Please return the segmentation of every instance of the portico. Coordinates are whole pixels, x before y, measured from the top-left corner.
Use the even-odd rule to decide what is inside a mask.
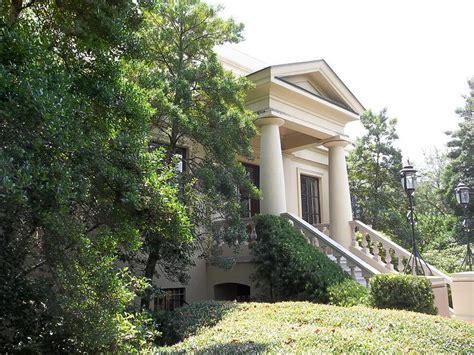
[[[349,247],[351,243],[351,226],[352,214],[347,169],[345,159],[345,147],[350,143],[344,133],[344,126],[349,122],[357,119],[364,108],[324,61],[315,61],[269,67],[248,76],[257,86],[248,94],[248,107],[258,113],[257,125],[260,135],[257,149],[259,153],[260,173],[260,188],[262,195],[260,206],[260,213],[278,215],[284,212],[291,212],[302,216],[304,206],[301,188],[301,175],[317,178],[319,191],[315,192],[317,195],[319,207],[312,201],[306,204],[311,208],[318,208],[320,222],[331,223],[331,237],[345,247]],[[316,167],[322,168],[326,172],[316,173]],[[300,159],[300,165],[289,163]]]

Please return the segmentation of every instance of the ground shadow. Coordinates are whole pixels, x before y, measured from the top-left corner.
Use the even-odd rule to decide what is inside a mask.
[[[173,345],[197,333],[202,327],[211,327],[215,325],[229,312],[237,306],[236,302],[229,302],[207,301],[186,306],[172,311],[158,313],[156,319],[158,330],[163,334],[157,341],[157,345]]]
[[[195,354],[203,355],[212,354],[258,354],[263,353],[267,346],[267,345],[250,341],[248,342],[233,342],[211,346],[204,349],[193,352]]]

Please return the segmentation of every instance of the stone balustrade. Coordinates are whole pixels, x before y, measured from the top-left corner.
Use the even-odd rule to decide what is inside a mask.
[[[257,235],[255,229],[255,223],[253,218],[242,218],[241,220],[244,225],[244,228],[246,237],[240,239],[240,241],[237,240],[233,243],[236,245],[243,245],[247,246],[257,240]],[[228,229],[229,226],[228,221],[219,219],[213,222],[213,228],[214,244],[221,246],[225,245],[226,237],[226,233],[231,233]]]
[[[351,222],[352,229],[351,238],[351,250],[357,255],[381,272],[403,272],[410,257],[411,253],[389,239],[379,232],[359,221],[357,220]],[[447,283],[451,283],[451,278],[447,275],[437,269],[433,266],[421,261],[426,275],[430,275],[430,269],[433,276],[443,277]]]
[[[284,213],[280,215],[289,220],[298,231],[305,237],[309,244],[323,252],[335,262],[344,270],[350,274],[352,278],[359,282],[363,279],[366,287],[368,284],[368,279],[372,276],[380,273],[380,272],[349,251],[320,230],[329,230],[329,224],[314,226],[310,224],[298,217],[290,213]]]

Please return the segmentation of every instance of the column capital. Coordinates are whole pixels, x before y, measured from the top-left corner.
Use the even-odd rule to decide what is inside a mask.
[[[256,126],[261,127],[261,126],[270,125],[275,125],[279,127],[283,125],[284,124],[284,120],[280,118],[276,117],[265,117],[261,118],[258,118],[255,122]]]
[[[348,136],[342,135],[338,135],[331,137],[324,140],[319,143],[327,148],[338,147],[338,146],[342,147],[346,147],[348,145],[353,143],[348,139]]]

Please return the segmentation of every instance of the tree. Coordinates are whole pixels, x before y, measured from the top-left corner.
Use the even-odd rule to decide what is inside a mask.
[[[462,211],[456,204],[454,196],[454,190],[458,183],[462,182],[469,186],[472,190],[474,186],[474,103],[474,77],[468,83],[471,92],[465,96],[465,103],[463,107],[457,109],[456,112],[461,120],[458,125],[458,130],[446,133],[452,138],[448,143],[448,154],[449,162],[445,170],[443,178],[445,185],[444,192],[446,200],[456,211],[458,215],[462,215]],[[474,210],[472,203],[469,209],[471,216]]]
[[[447,165],[447,153],[434,148],[429,154],[425,154],[425,161],[424,168],[420,169],[417,187],[415,194],[416,199],[417,235],[419,249],[423,252],[430,250],[436,251],[440,251],[456,243],[455,239],[457,220],[454,214],[454,210],[446,202],[443,192],[444,188],[443,175]],[[436,261],[432,258],[435,264],[436,266]]]
[[[154,110],[145,99],[146,92],[126,77],[130,61],[140,58],[138,31],[147,23],[142,22],[143,11],[138,2],[130,0],[108,1],[39,1],[5,0],[1,2],[0,25],[0,122],[1,210],[0,253],[0,345],[5,351],[48,352],[127,352],[144,345],[153,331],[144,315],[127,311],[137,291],[145,287],[144,281],[133,276],[119,261],[119,256],[139,248],[144,234],[159,235],[163,243],[176,249],[191,242],[190,227],[185,208],[178,200],[172,172],[164,162],[161,152],[148,150],[149,132]]]
[[[366,134],[357,140],[354,148],[350,153],[348,159],[348,169],[352,195],[355,201],[355,209],[358,213],[357,217],[366,223],[371,224],[373,228],[384,232],[404,243],[406,233],[405,222],[403,215],[404,197],[400,183],[399,172],[402,167],[402,157],[400,151],[394,147],[394,143],[398,138],[396,131],[397,119],[388,117],[385,108],[379,114],[375,114],[370,111],[364,113],[361,117],[361,122],[366,130]]]
[[[242,185],[255,194],[256,190],[247,179],[244,168],[237,160],[237,156],[253,157],[250,142],[256,133],[253,114],[244,108],[244,100],[251,83],[244,78],[237,78],[231,73],[223,69],[213,49],[216,45],[240,41],[242,26],[231,20],[223,20],[218,15],[219,8],[215,8],[199,1],[169,1],[154,3],[154,8],[144,14],[149,25],[142,34],[147,50],[147,59],[136,65],[148,68],[145,73],[136,77],[137,82],[148,91],[148,98],[155,111],[153,118],[153,127],[158,133],[158,139],[165,149],[167,164],[172,164],[172,158],[178,154],[183,146],[200,146],[201,154],[189,154],[182,156],[185,168],[180,177],[183,188],[182,197],[188,208],[197,241],[202,241],[205,234],[212,229],[212,218],[223,218],[229,221],[228,241],[243,238],[245,234],[240,219],[240,207],[238,192]],[[160,258],[154,243],[162,237],[151,234],[147,236],[144,250],[148,256],[144,271],[145,278],[152,279],[156,274],[156,265]],[[150,300],[145,296],[144,305]]]

